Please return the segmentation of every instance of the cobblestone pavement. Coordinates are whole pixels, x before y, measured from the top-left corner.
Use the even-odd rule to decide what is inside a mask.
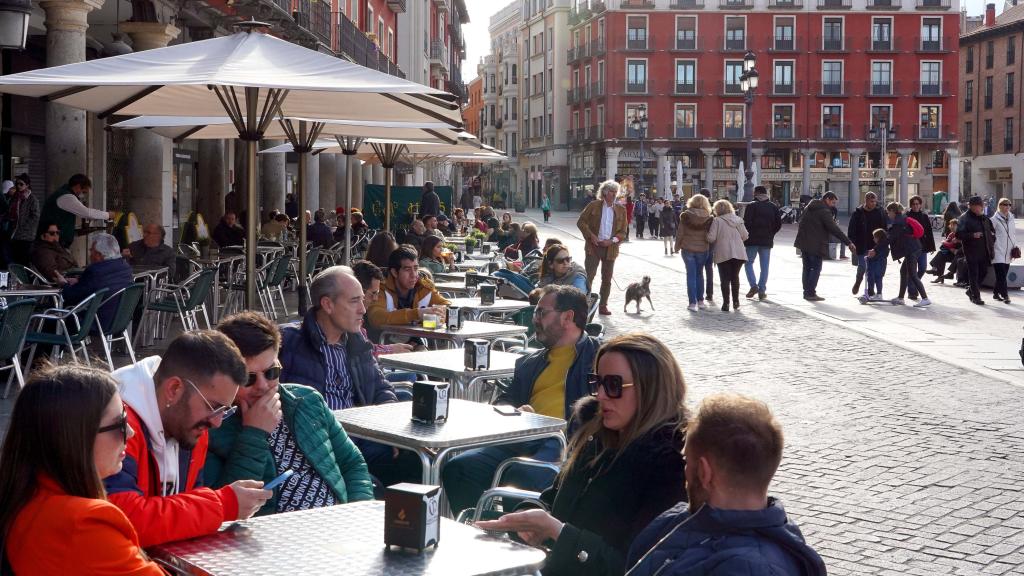
[[[611,300],[613,315],[604,321],[609,335],[638,330],[655,334],[671,347],[684,370],[692,407],[705,395],[715,391],[736,391],[766,400],[783,424],[787,442],[785,456],[772,488],[835,575],[898,574],[1024,574],[1024,389],[930,358],[778,303],[742,301],[739,312],[724,313],[716,309],[694,314],[687,311],[680,258],[663,258],[661,242],[633,240],[615,265],[620,288],[646,274],[651,274],[655,312],[645,304],[640,314],[622,314],[622,291],[614,288]],[[562,214],[541,231],[568,241],[581,258],[583,244],[571,236],[574,220]],[[957,318],[949,316],[950,329]]]

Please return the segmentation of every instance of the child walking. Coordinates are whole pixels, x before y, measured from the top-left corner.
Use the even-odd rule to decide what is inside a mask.
[[[883,280],[886,271],[889,252],[889,244],[888,235],[884,229],[878,228],[872,234],[874,246],[866,255],[867,268],[866,272],[867,280],[864,289],[864,294],[857,299],[863,304],[872,301],[879,301],[883,300],[882,294]]]

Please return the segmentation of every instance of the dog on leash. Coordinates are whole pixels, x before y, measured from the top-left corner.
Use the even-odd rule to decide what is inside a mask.
[[[640,282],[635,282],[628,285],[625,294],[624,314],[625,313],[629,303],[636,300],[636,312],[640,313],[641,299],[646,298],[653,311],[654,309],[650,296],[650,277],[645,275]]]

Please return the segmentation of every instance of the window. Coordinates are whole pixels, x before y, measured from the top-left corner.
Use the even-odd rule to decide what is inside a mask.
[[[725,17],[726,36],[725,41],[725,50],[746,50],[745,33],[745,17]]]
[[[842,106],[838,105],[822,105],[822,132],[821,137],[824,139],[838,139],[842,138]]]
[[[792,94],[795,92],[794,85],[794,61],[790,60],[776,60],[774,63],[773,94]]]
[[[974,67],[974,47],[972,46],[967,47],[965,62],[965,73],[973,73]]]
[[[696,17],[688,16],[681,16],[676,18],[676,50],[696,50],[697,46],[697,21]]]
[[[586,131],[588,136],[589,136],[592,131],[592,124],[591,119],[592,121],[591,108],[586,108],[584,116],[584,127]]]
[[[695,94],[697,90],[696,87],[696,60],[676,60],[675,87],[675,93],[680,94]]]
[[[646,16],[629,16],[627,19],[627,49],[634,50],[646,50],[648,46],[647,24],[647,20]]]
[[[872,105],[870,109],[870,129],[879,129],[883,123],[889,129],[893,128],[891,121],[892,112],[891,105]]]
[[[626,131],[625,134],[627,138],[639,138],[640,136],[639,132],[633,128],[632,124],[634,119],[638,117],[643,117],[647,111],[646,104],[637,103],[635,104],[626,104],[625,117],[625,127]]]
[[[1005,105],[1011,108],[1014,104],[1014,93],[1015,73],[1007,73],[1005,83]]]
[[[942,94],[940,85],[941,79],[941,62],[929,61],[922,61],[920,71],[920,94],[927,96],[934,96]]]
[[[921,49],[925,51],[937,51],[941,50],[941,18],[922,18],[921,39]]]
[[[991,153],[992,149],[992,120],[987,118],[984,122],[983,152],[985,154]]]
[[[674,124],[675,138],[686,138],[691,139],[696,137],[696,105],[692,104],[676,104],[675,109]]]
[[[511,81],[513,85],[517,85],[518,81],[517,64],[513,63],[512,68]]]
[[[939,138],[940,119],[941,107],[936,105],[923,105],[919,107],[920,115],[920,138],[925,139],[935,139]]]
[[[1011,65],[1015,63],[1015,54],[1016,50],[1015,45],[1016,36],[1008,36],[1006,39],[1006,64]]]
[[[993,76],[989,76],[985,78],[984,91],[984,106],[986,110],[991,109],[993,100]]]
[[[773,108],[773,137],[777,139],[790,139],[795,137],[793,127],[793,105],[775,105]]]
[[[842,69],[843,65],[843,61],[824,61],[822,64],[822,89],[821,93],[827,95],[839,95],[843,93]]]
[[[994,41],[988,41],[986,45],[986,69],[991,69],[994,64]]]
[[[964,126],[964,138],[963,136],[964,153],[967,155],[973,155],[973,122],[966,122]]]
[[[892,95],[892,61],[873,61],[871,64],[871,95]]]
[[[385,41],[385,26],[383,18],[378,19],[377,28],[377,33],[378,43],[381,43]]]
[[[740,104],[725,104],[723,108],[723,138],[745,138],[744,125],[744,106]]]
[[[725,63],[725,88],[724,92],[728,94],[741,94],[740,77],[743,73],[743,64],[742,60],[727,60]]]
[[[838,51],[843,49],[843,18],[824,18],[823,23],[823,45],[821,49],[831,51]]]
[[[368,34],[374,32],[374,24],[375,22],[373,8],[367,4],[367,12],[366,14],[367,18],[365,24],[365,30]]]
[[[774,49],[780,51],[789,51],[794,50],[795,46],[794,41],[794,32],[795,26],[793,17],[776,17],[775,22]]]
[[[973,109],[973,81],[969,80],[965,82],[964,99],[964,112],[971,112]]]
[[[580,123],[580,115],[578,111],[574,111],[572,115],[572,129],[578,132],[582,129],[582,125]]]
[[[1005,119],[1004,136],[1004,152],[1009,153],[1013,153],[1014,143],[1014,120],[1011,116]]]
[[[645,93],[647,90],[647,60],[627,60],[627,82],[626,91],[632,93]]]
[[[888,51],[892,50],[892,18],[873,18],[872,23],[872,50],[877,51]]]

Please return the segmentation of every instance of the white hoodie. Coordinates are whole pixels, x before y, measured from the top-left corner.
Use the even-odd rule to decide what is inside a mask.
[[[151,452],[158,463],[161,484],[164,496],[179,493],[179,445],[177,440],[166,438],[159,410],[159,402],[156,396],[154,375],[161,361],[160,356],[150,356],[136,363],[114,371],[112,375],[119,384],[119,392],[124,402],[136,412],[144,424],[149,434],[148,440],[151,446]],[[171,491],[166,490],[168,486],[172,487]]]

